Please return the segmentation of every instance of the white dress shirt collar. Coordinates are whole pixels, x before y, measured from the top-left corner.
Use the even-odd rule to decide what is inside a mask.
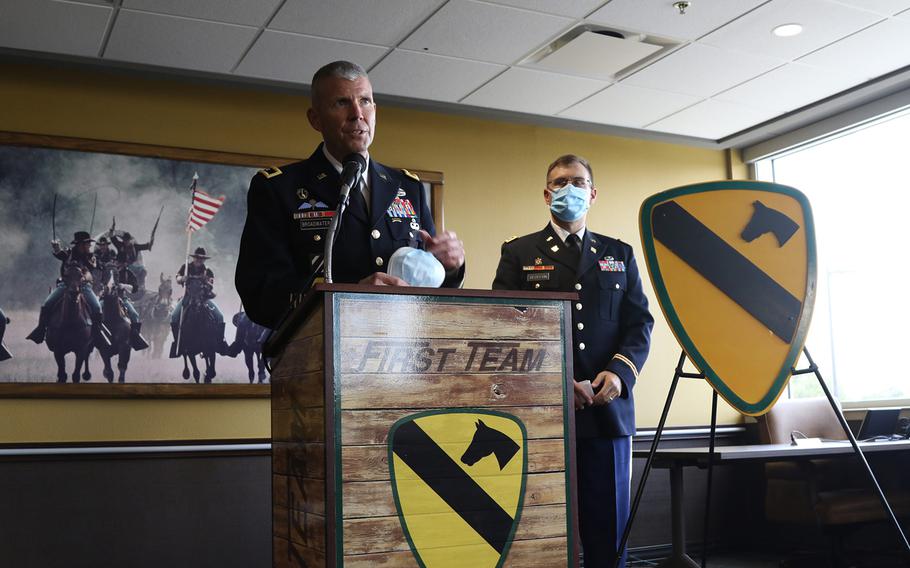
[[[563,243],[565,244],[566,240],[570,233],[566,230],[558,225],[551,218],[550,223],[552,228]],[[584,238],[586,227],[582,226],[578,231],[573,234],[577,235],[582,243],[584,242]]]
[[[339,174],[343,171],[343,165],[329,153],[324,143],[322,146],[322,150],[326,158]],[[369,188],[369,176],[368,176],[370,161],[369,154],[366,157],[366,166],[361,175],[365,187]]]

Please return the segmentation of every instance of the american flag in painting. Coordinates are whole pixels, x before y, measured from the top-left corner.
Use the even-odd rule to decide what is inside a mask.
[[[187,230],[191,232],[197,231],[201,228],[213,218],[225,200],[224,196],[215,198],[202,191],[193,189],[193,199],[187,225]]]

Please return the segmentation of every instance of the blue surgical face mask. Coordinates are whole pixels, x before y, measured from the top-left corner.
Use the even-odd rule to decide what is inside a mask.
[[[398,277],[406,281],[410,286],[439,288],[445,277],[445,270],[441,263],[429,252],[415,248],[403,247],[395,251],[391,256],[388,263],[388,274]]]
[[[551,198],[550,205],[551,212],[560,220],[567,222],[573,222],[585,215],[590,205],[590,190],[577,187],[571,184],[569,184],[560,189],[550,191]]]

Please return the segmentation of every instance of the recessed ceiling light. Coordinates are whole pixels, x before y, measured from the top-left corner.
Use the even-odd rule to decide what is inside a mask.
[[[783,24],[776,27],[772,30],[773,34],[779,37],[791,37],[797,35],[801,33],[803,29],[803,25],[796,23],[790,23],[786,24]]]

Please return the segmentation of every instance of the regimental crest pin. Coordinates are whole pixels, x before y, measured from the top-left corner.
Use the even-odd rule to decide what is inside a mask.
[[[543,263],[543,259],[540,257],[536,257],[534,261],[534,264],[537,265],[542,265]]]
[[[320,172],[316,177],[317,180],[320,181],[326,178],[327,176],[327,174],[323,172]]]
[[[717,392],[740,413],[758,416],[768,411],[783,391],[803,348],[811,318],[816,286],[816,252],[813,219],[808,199],[795,188],[769,183],[745,181],[724,181],[685,186],[660,193],[646,199],[640,210],[641,237],[651,280],[662,310],[679,343]],[[617,262],[607,257],[608,264]]]
[[[306,188],[301,187],[297,189],[296,194],[298,199],[303,200],[307,200],[309,196],[309,194]]]
[[[405,197],[406,195],[406,191],[400,188],[397,191],[397,197]]]
[[[506,413],[476,409],[448,409],[414,414],[395,422],[388,435],[389,466],[394,498],[401,524],[418,565],[427,568],[453,568],[467,566],[482,568],[498,568],[507,556],[521,516],[527,473],[527,434],[523,423],[516,417]]]

